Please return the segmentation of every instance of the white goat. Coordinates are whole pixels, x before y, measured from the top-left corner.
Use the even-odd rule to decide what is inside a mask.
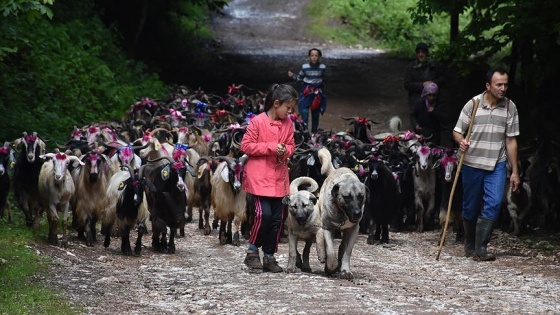
[[[86,165],[75,168],[72,172],[72,176],[76,190],[71,202],[74,213],[74,219],[73,223],[78,229],[78,238],[85,239],[87,246],[93,246],[93,243],[96,239],[96,229],[95,231],[96,222],[103,217],[104,203],[108,181],[115,172],[110,161],[107,156],[95,151],[91,151],[79,157],[81,161]]]
[[[40,204],[47,212],[47,216],[49,224],[49,232],[48,239],[50,244],[58,245],[57,230],[57,225],[60,223],[62,227],[62,232],[61,247],[67,247],[68,242],[67,238],[70,200],[75,191],[74,183],[67,168],[70,161],[78,161],[82,166],[84,163],[74,156],[69,156],[64,153],[50,153],[39,156],[43,159],[51,159],[42,165],[38,181],[38,188]]]
[[[223,161],[218,165],[211,178],[211,202],[214,209],[215,219],[221,221],[219,233],[220,244],[231,243],[236,246],[240,245],[239,237],[241,225],[246,219],[246,192],[242,189],[241,180],[244,164],[249,156],[245,155],[238,160],[228,157],[218,157]],[[235,232],[232,240],[232,221],[233,223]]]
[[[415,204],[416,212],[417,232],[423,232],[425,227],[424,219],[431,219],[435,208],[435,197],[436,171],[433,167],[432,150],[430,147],[417,143],[410,148],[415,155],[414,157],[416,160],[413,180],[414,182]]]

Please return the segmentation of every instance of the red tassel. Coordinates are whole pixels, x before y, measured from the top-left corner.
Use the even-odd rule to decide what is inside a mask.
[[[318,110],[321,102],[321,97],[320,93],[316,93],[314,98],[310,107],[312,111],[313,110]]]

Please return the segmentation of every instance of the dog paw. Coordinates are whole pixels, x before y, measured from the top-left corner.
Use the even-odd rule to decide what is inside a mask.
[[[311,273],[312,270],[311,269],[309,266],[302,266],[301,269],[302,272]]]
[[[341,279],[346,279],[350,280],[354,278],[353,274],[349,271],[344,270],[340,272],[339,277]]]
[[[288,273],[296,273],[301,271],[301,270],[295,267],[287,267],[286,269],[285,267],[285,272]]]

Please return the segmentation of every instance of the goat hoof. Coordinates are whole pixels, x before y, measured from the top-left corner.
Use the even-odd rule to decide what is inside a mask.
[[[342,279],[346,279],[350,280],[354,278],[353,274],[349,271],[343,270],[345,271],[341,271],[340,275],[339,273],[339,278]]]

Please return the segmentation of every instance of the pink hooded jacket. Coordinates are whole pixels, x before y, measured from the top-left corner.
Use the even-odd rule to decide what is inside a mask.
[[[294,133],[293,124],[289,116],[282,120],[271,120],[266,113],[262,113],[251,120],[247,128],[241,143],[241,150],[249,157],[244,167],[243,188],[246,192],[259,196],[276,197],[282,197],[289,194],[289,183],[288,168],[286,159],[292,156],[295,150]],[[286,154],[281,161],[277,155],[277,143],[284,143],[286,147]]]

